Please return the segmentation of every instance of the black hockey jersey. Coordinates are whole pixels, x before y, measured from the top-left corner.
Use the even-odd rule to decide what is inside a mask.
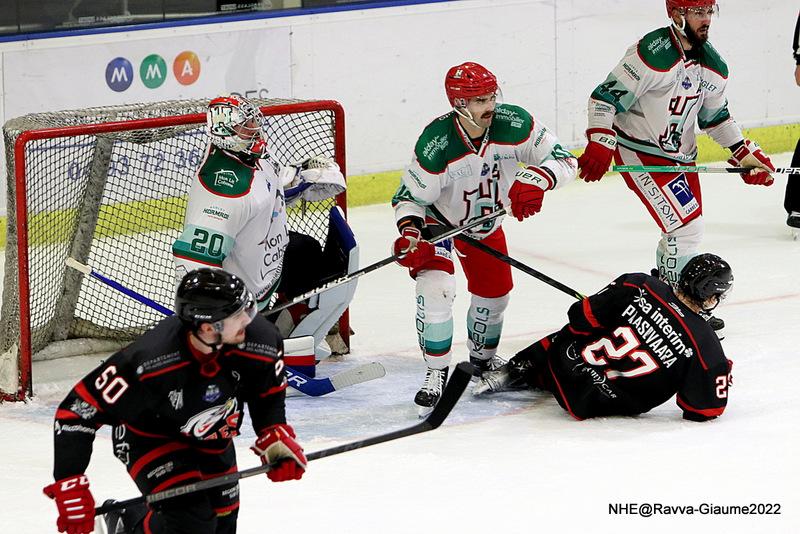
[[[258,431],[276,423],[285,423],[285,390],[287,386],[283,363],[283,341],[275,326],[259,315],[247,326],[244,344],[224,345],[213,359],[202,365],[188,341],[189,332],[176,316],[163,320],[130,345],[113,355],[82,379],[70,392],[58,408],[55,419],[55,459],[54,476],[56,480],[85,472],[90,460],[95,433],[102,425],[125,425],[129,431],[145,436],[168,439],[208,449],[223,448],[241,427],[244,403],[247,403],[254,429]]]
[[[569,323],[552,338],[556,350],[548,350],[551,375],[555,381],[554,393],[561,404],[578,419],[606,415],[631,415],[643,413],[665,402],[677,392],[676,401],[687,419],[704,420],[721,415],[726,406],[731,377],[731,363],[725,356],[718,338],[704,319],[679,301],[669,286],[655,277],[638,273],[622,275],[600,292],[572,305],[568,311]]]

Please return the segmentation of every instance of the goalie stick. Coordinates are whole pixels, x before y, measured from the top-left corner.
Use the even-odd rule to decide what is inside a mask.
[[[677,172],[704,173],[749,173],[754,168],[742,167],[738,167],[720,168],[704,166],[656,166],[634,165],[615,165],[611,169],[616,172],[623,172],[634,173],[638,172],[659,173],[673,173]],[[800,167],[779,167],[769,173],[786,174],[792,174],[796,175],[800,174]]]
[[[361,269],[325,283],[319,287],[302,294],[289,301],[276,306],[263,313],[270,314],[277,312],[306,300],[313,296],[338,286],[344,284],[389,264],[394,262],[402,256],[402,254],[396,254],[379,261]],[[451,238],[477,226],[484,224],[506,213],[506,209],[502,208],[496,211],[479,218],[472,220],[461,226],[450,230],[434,238],[433,241],[436,242]]]
[[[372,362],[336,374],[330,377],[314,378],[288,366],[285,366],[288,385],[307,395],[316,397],[328,394],[334,391],[360,383],[383,377],[386,373],[384,368],[380,363]],[[87,265],[83,264],[68,256],[66,264],[70,267],[90,276],[107,285],[167,316],[174,315],[173,311],[145,296],[96,271]]]
[[[314,452],[307,455],[307,460],[311,461],[382,443],[406,437],[436,429],[443,423],[463,393],[474,372],[473,366],[467,362],[461,362],[456,367],[447,383],[440,399],[430,414],[422,422],[407,428]],[[100,515],[116,510],[143,503],[151,504],[175,497],[224,485],[246,478],[265,473],[271,468],[268,464],[172,488],[151,494],[122,501],[105,504],[95,509],[95,514]]]

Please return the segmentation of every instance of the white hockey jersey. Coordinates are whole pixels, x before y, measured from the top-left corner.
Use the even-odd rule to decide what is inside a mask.
[[[178,280],[189,270],[210,266],[224,269],[240,277],[254,294],[261,310],[266,306],[280,279],[285,250],[289,241],[285,198],[281,178],[281,165],[268,154],[252,163],[244,161],[235,154],[211,145],[190,189],[183,232],[173,244],[173,255],[176,263]]]
[[[591,95],[588,112],[588,128],[612,128],[616,131],[619,144],[632,150],[670,159],[682,163],[695,161],[697,153],[696,124],[722,146],[729,147],[743,140],[742,132],[730,115],[724,93],[728,77],[728,66],[709,42],[688,54],[684,52],[672,26],[654,30],[629,48],[621,61]]]
[[[508,193],[521,163],[527,166],[545,167],[552,172],[552,183],[543,183],[542,188],[546,190],[561,187],[574,180],[577,166],[574,156],[562,147],[554,134],[521,107],[501,103],[495,110],[495,115],[479,146],[475,146],[459,123],[454,111],[436,119],[426,127],[416,144],[413,160],[402,176],[402,182],[392,201],[397,221],[410,215],[426,220],[439,220],[441,214],[450,226],[459,226],[510,204]],[[501,224],[499,217],[468,233],[480,239],[490,234]]]

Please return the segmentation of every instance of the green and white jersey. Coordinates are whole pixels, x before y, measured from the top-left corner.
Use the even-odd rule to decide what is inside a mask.
[[[562,147],[554,134],[544,125],[538,122],[522,107],[506,104],[496,106],[494,117],[479,146],[474,145],[460,124],[454,111],[437,118],[425,128],[416,145],[412,162],[403,174],[401,184],[392,200],[397,221],[411,215],[425,220],[438,219],[429,208],[433,207],[448,220],[442,221],[454,226],[459,226],[510,204],[508,193],[521,163],[527,166],[547,167],[552,173],[553,181],[541,185],[546,190],[560,187],[574,180],[577,165],[573,155]],[[499,217],[469,233],[479,238],[490,234],[500,225]]]
[[[619,144],[632,150],[666,158],[679,162],[693,162],[697,156],[696,126],[705,131],[721,146],[730,147],[743,139],[741,131],[730,115],[724,93],[728,78],[728,66],[709,42],[687,57],[674,30],[671,26],[654,30],[629,48],[620,62],[590,96],[588,114],[588,128],[616,129]]]
[[[242,160],[234,153],[210,145],[205,159],[193,181],[189,194],[183,232],[172,246],[179,280],[189,270],[210,266],[224,269],[240,277],[254,294],[261,309],[265,306],[280,279],[284,254],[288,241],[288,230],[285,197],[280,177],[281,165],[267,154],[251,163]]]

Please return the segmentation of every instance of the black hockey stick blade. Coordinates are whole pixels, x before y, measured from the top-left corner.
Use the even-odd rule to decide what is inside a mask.
[[[474,372],[474,368],[469,362],[461,362],[455,368],[445,388],[439,401],[427,418],[417,424],[407,428],[314,452],[307,455],[307,460],[311,461],[421,433],[436,429],[442,424],[462,395]],[[246,478],[266,473],[271,468],[267,464],[233,473],[172,488],[159,492],[122,501],[107,503],[95,509],[95,514],[99,515],[143,503],[155,503],[171,498],[224,485]]]

